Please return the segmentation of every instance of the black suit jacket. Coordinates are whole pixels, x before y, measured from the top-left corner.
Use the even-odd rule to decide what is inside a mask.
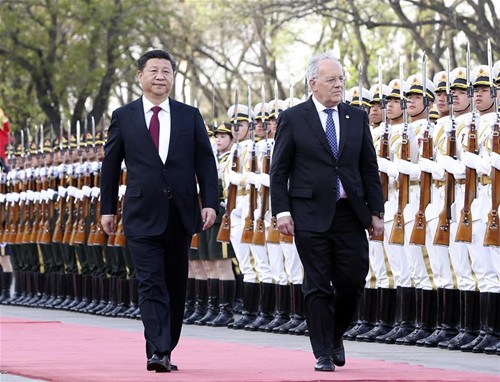
[[[202,227],[200,205],[218,210],[218,196],[217,173],[215,160],[202,117],[196,108],[170,99],[171,131],[168,155],[165,163],[163,163],[151,138],[145,120],[142,98],[117,109],[113,113],[105,147],[105,155],[102,165],[101,190],[101,214],[116,214],[121,161],[125,159],[127,170],[127,187],[125,195],[123,218],[125,234],[132,236],[156,236],[162,234],[166,228],[169,206],[169,194],[173,196],[183,224],[188,233],[193,234],[200,231]],[[198,200],[196,181],[199,183],[200,200]]]
[[[339,176],[356,216],[365,228],[369,227],[372,219],[371,211],[385,211],[375,151],[370,131],[366,112],[343,103],[338,105],[340,128],[339,159],[334,158],[313,101],[310,99],[281,113],[278,119],[278,126],[271,166],[271,202],[273,215],[290,210],[296,230],[324,232],[331,226],[335,212],[336,178]]]

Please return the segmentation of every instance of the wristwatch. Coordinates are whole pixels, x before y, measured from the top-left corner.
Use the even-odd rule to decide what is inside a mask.
[[[384,214],[385,216],[384,212],[377,211],[373,211],[371,212],[373,216],[376,216],[380,218],[380,219],[384,219]]]

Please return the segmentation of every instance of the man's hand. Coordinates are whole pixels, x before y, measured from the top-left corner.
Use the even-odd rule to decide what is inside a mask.
[[[115,215],[102,215],[101,218],[101,224],[106,234],[110,236],[114,235],[116,226],[115,221]]]
[[[214,209],[212,208],[203,208],[201,213],[202,215],[203,226],[203,230],[208,230],[214,223],[216,217],[216,213]]]
[[[384,228],[384,223],[383,219],[382,219],[377,216],[372,215],[372,222],[369,228],[369,232],[370,238],[371,239],[375,236],[379,236],[379,235],[383,234]]]
[[[277,221],[277,225],[280,232],[285,235],[294,235],[294,224],[293,220],[291,216],[282,216],[284,217],[280,217]]]

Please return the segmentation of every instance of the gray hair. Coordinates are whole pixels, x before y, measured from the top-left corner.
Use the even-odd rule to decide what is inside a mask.
[[[342,65],[337,57],[330,51],[314,55],[310,60],[307,66],[306,73],[308,83],[310,80],[318,77],[318,65],[320,61],[326,60],[330,60],[337,63],[342,67]]]

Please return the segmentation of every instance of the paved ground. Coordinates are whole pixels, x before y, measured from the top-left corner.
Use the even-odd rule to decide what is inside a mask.
[[[489,373],[500,374],[500,357],[495,355],[476,354],[426,348],[345,341],[346,352],[347,358],[352,357],[395,362],[401,362],[428,367]],[[240,343],[252,343],[257,345],[281,347],[289,349],[310,351],[309,339],[303,336],[281,335],[256,332],[237,331],[224,328],[214,328],[185,325],[181,334],[185,337],[199,338]],[[37,320],[54,321],[99,327],[142,332],[143,328],[140,321],[127,319],[109,318],[63,311],[37,309],[0,305],[0,316]],[[0,381],[16,382],[33,381],[35,380],[0,373]],[[2,347],[1,352],[9,351]]]

